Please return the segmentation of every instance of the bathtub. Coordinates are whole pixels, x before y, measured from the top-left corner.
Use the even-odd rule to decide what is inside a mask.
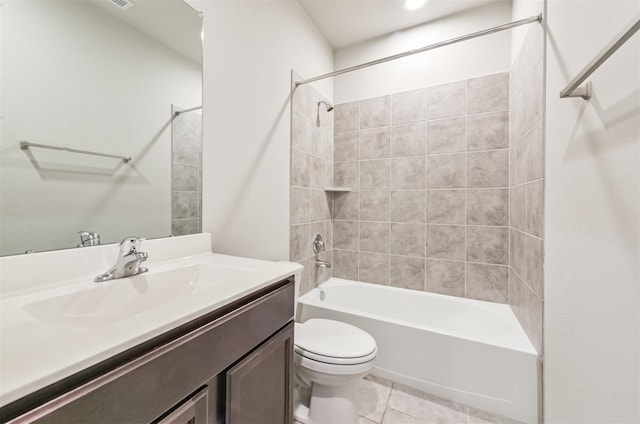
[[[314,318],[334,319],[358,326],[373,336],[378,346],[376,365],[371,374],[410,386],[433,395],[465,404],[493,413],[527,423],[538,423],[538,383],[537,354],[510,308],[506,305],[333,278],[298,298],[297,315],[299,323]]]

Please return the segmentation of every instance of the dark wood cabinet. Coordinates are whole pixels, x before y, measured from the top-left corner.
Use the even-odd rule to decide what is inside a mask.
[[[226,372],[226,424],[291,424],[293,420],[292,410],[293,384],[293,323],[292,322]]]

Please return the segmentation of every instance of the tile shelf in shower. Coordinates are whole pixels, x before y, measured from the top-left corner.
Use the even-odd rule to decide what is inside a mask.
[[[324,190],[326,192],[348,192],[352,191],[352,189],[348,187],[325,187]]]

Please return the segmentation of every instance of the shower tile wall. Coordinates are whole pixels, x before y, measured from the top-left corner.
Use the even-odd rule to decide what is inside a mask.
[[[338,105],[335,109],[334,184],[349,187],[354,191],[334,195],[333,215],[334,221],[334,275],[361,281],[505,303],[509,300],[509,75],[507,72]]]
[[[542,26],[534,25],[529,30],[528,34],[510,73],[511,82],[510,169],[511,222],[510,229],[510,297],[509,302],[536,349],[542,354],[543,271],[544,190],[544,150],[543,73],[543,33]]]
[[[333,186],[333,113],[327,113],[323,104],[318,108],[317,101],[326,99],[310,85],[303,85],[293,90],[291,116],[292,130],[291,134],[290,239],[290,260],[298,262],[304,266],[301,284],[301,295],[331,277],[332,269],[315,267],[316,259],[333,262],[332,241],[333,228],[331,221],[331,194],[324,191],[325,187]],[[318,233],[322,235],[326,246],[325,252],[315,255],[312,249],[312,238]],[[294,80],[303,79],[294,74]]]
[[[178,115],[172,121],[171,129],[172,151],[171,178],[172,214],[172,236],[198,233],[201,232],[201,205],[202,191],[201,187],[202,163],[201,139],[202,129],[202,116],[200,112],[194,111]],[[172,114],[180,109],[172,105]]]

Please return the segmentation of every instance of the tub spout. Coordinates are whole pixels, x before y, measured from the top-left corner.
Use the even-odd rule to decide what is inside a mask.
[[[331,268],[331,263],[327,261],[320,260],[316,260],[315,263],[316,267],[323,268]]]

